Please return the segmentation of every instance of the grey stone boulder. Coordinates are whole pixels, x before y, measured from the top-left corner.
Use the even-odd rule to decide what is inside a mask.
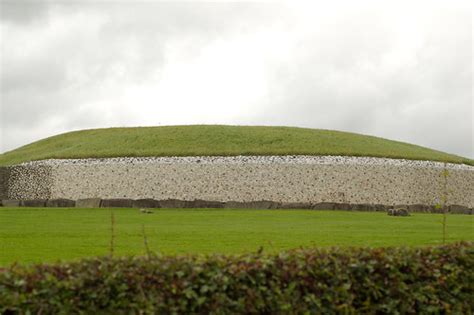
[[[225,202],[224,207],[228,209],[243,209],[247,208],[247,207],[245,202],[233,201],[227,201],[229,202]]]
[[[301,203],[297,202],[293,203],[286,203],[284,202],[279,205],[279,209],[311,209],[311,204],[302,202]]]
[[[247,202],[246,204],[248,209],[275,209],[279,208],[279,204],[276,202],[266,200],[263,200],[259,201],[255,201]]]
[[[395,209],[389,209],[387,212],[388,215],[391,216],[411,216],[406,208],[397,208]]]
[[[122,198],[118,199],[103,199],[101,203],[101,207],[112,208],[132,208],[133,204],[133,200],[131,199],[127,199]]]
[[[279,204],[276,202],[264,200],[260,200],[262,201],[252,201],[246,202],[230,201],[226,202],[224,207],[226,208],[247,209],[275,209],[279,208]]]
[[[46,200],[42,199],[32,199],[30,200],[23,200],[20,202],[20,206],[29,207],[45,207],[46,205]]]
[[[5,207],[19,207],[20,205],[20,201],[18,200],[2,200],[2,206]]]
[[[74,200],[66,199],[51,199],[46,201],[46,207],[75,207],[76,203]]]
[[[337,210],[351,210],[351,205],[347,203],[337,203],[334,205],[334,209]]]
[[[358,211],[375,211],[375,206],[370,204],[355,204],[351,206],[351,210]]]
[[[363,207],[365,207],[365,210],[368,211],[377,212],[375,211],[380,211],[380,205],[372,204],[364,204]],[[384,209],[383,207],[383,211],[386,211],[385,207]]]
[[[404,209],[408,210],[409,209],[407,205],[401,204],[397,205],[395,205],[390,207],[389,209]]]
[[[432,207],[428,205],[418,204],[412,204],[414,205],[410,205],[407,207],[410,212],[416,212],[427,213],[432,212]]]
[[[320,203],[312,204],[311,209],[316,210],[334,210],[335,208],[335,203],[323,202]]]
[[[99,198],[89,198],[85,199],[80,199],[76,201],[76,208],[99,208],[101,205],[102,200]]]
[[[159,201],[152,199],[136,199],[138,200],[133,200],[132,205],[133,208],[160,208],[160,204]]]
[[[455,214],[472,214],[472,210],[465,206],[457,205],[450,205],[449,208],[449,212]]]
[[[193,205],[191,206],[194,208],[224,208],[224,204],[223,202],[215,201],[209,201],[197,199],[189,203]]]
[[[160,200],[159,203],[161,208],[187,208],[188,206],[188,202],[184,200],[172,199],[167,199],[165,200]]]
[[[439,205],[435,205],[431,210],[431,213],[437,213],[441,214],[445,212],[449,212],[449,208],[444,209],[443,207]]]
[[[386,205],[379,204],[375,204],[374,206],[373,204],[374,211],[379,212],[385,212],[391,207],[384,206]]]

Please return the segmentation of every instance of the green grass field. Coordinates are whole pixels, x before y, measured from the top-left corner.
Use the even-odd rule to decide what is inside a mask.
[[[196,125],[192,126],[172,126],[129,128],[117,128],[86,130],[68,133],[48,138],[0,155],[0,165],[11,165],[27,161],[54,158],[62,159],[71,158],[158,156],[194,156],[198,155],[217,156],[256,155],[332,155],[381,157],[439,161],[474,165],[474,160],[406,143],[352,133],[325,130],[285,127]]]
[[[72,260],[89,256],[105,255],[109,253],[111,234],[111,212],[114,212],[116,222],[115,255],[145,255],[145,249],[142,231],[142,224],[144,225],[150,249],[165,254],[199,253],[204,254],[218,253],[235,254],[250,251],[256,251],[261,246],[268,252],[300,247],[319,246],[396,246],[400,245],[415,246],[440,244],[442,240],[442,216],[438,214],[414,214],[410,217],[389,217],[385,213],[334,211],[288,210],[258,210],[188,209],[154,210],[154,214],[142,214],[136,209],[0,208],[0,265],[7,265],[16,261],[21,263],[44,262],[53,262],[57,260]],[[462,215],[448,215],[448,241],[474,240],[474,216]]]

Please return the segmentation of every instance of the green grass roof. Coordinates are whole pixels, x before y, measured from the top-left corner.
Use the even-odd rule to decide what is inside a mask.
[[[0,165],[11,165],[27,161],[47,159],[127,157],[166,156],[199,156],[272,155],[329,155],[362,156],[396,158],[439,161],[474,165],[473,160],[415,145],[376,137],[337,131],[287,127],[243,126],[200,125],[174,126],[98,129],[77,131],[63,134],[44,139],[0,155]]]

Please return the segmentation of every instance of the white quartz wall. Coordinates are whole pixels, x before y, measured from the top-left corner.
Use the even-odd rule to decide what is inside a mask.
[[[375,158],[287,156],[289,157],[197,157],[167,158],[124,158],[93,160],[53,160],[28,163],[22,168],[37,168],[48,169],[43,173],[45,187],[32,189],[18,184],[24,182],[26,177],[31,182],[31,173],[11,180],[12,194],[13,199],[28,199],[41,197],[45,199],[65,198],[70,199],[97,198],[128,198],[133,199],[150,198],[159,200],[168,199],[223,201],[255,201],[266,200],[278,202],[332,202],[356,204],[382,204],[386,205],[413,204],[435,205],[440,202],[440,197],[447,193],[448,203],[474,208],[474,167],[470,166],[432,162],[397,160]],[[447,178],[442,175],[445,168],[448,172]],[[42,181],[35,178],[32,182],[38,183]],[[42,197],[37,192],[46,192]]]

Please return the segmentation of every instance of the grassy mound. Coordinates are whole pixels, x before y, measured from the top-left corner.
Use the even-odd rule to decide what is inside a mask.
[[[332,155],[381,157],[439,161],[474,165],[474,160],[406,143],[369,136],[345,132],[288,127],[238,126],[206,125],[194,125],[192,126],[176,126],[98,129],[72,132],[51,137],[0,155],[0,165],[11,165],[27,161],[54,158],[58,159],[77,158],[131,157],[160,156],[195,156],[199,155],[214,156],[259,155]]]

